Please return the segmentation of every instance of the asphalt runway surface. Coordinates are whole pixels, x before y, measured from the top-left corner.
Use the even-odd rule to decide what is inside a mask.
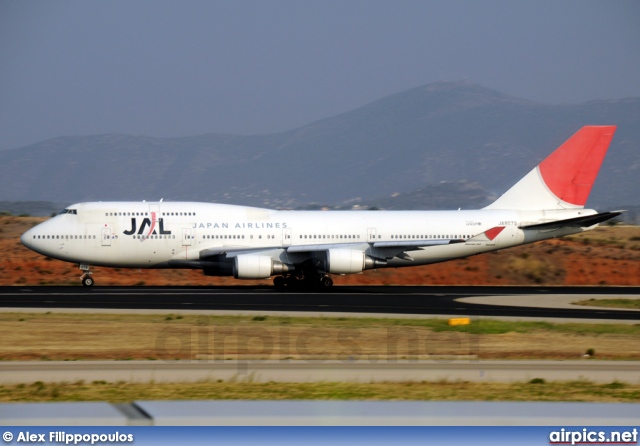
[[[176,310],[266,311],[283,313],[312,312],[325,314],[336,313],[358,313],[412,315],[441,315],[593,319],[625,320],[629,321],[640,320],[640,312],[631,310],[582,308],[560,308],[527,306],[527,302],[535,301],[536,297],[554,295],[571,296],[578,300],[607,297],[640,297],[640,287],[511,287],[451,286],[338,286],[317,292],[287,291],[277,290],[272,287],[150,287],[32,287],[0,287],[0,308],[7,310],[11,308]],[[467,302],[464,298],[481,296],[509,296],[510,301],[523,306],[479,304]]]

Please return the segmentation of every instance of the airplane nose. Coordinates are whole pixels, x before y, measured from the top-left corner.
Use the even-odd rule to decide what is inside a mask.
[[[31,229],[22,234],[20,238],[21,243],[25,246],[29,248],[31,248],[31,241],[33,237],[32,233],[34,232]]]

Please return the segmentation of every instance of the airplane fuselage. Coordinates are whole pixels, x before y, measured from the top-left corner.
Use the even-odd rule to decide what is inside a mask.
[[[145,268],[180,267],[196,267],[208,249],[227,253],[241,250],[245,254],[254,249],[278,258],[282,263],[293,264],[298,262],[296,248],[317,245],[311,250],[327,250],[333,247],[358,249],[375,258],[386,259],[386,264],[376,267],[398,267],[434,263],[509,247],[554,236],[567,235],[565,231],[547,234],[527,234],[519,226],[560,218],[568,218],[596,213],[586,209],[541,212],[497,210],[441,211],[281,211],[239,206],[190,202],[141,203],[137,202],[79,203],[69,207],[66,212],[26,232],[22,239],[25,245],[41,254],[76,263],[100,266]],[[408,258],[389,257],[389,250],[398,251],[383,244],[420,243],[434,243],[426,249],[407,249]],[[490,229],[503,228],[493,239],[480,236]]]

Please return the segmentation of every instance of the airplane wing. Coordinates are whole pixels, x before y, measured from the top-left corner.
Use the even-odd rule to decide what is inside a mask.
[[[465,239],[441,239],[437,240],[403,240],[382,242],[338,243],[314,244],[287,246],[279,246],[252,248],[241,246],[228,246],[209,248],[200,251],[199,256],[200,260],[206,260],[213,259],[219,256],[230,258],[243,254],[262,252],[280,249],[284,249],[289,253],[307,253],[325,251],[332,249],[362,249],[362,245],[366,243],[377,250],[377,252],[388,258],[398,257],[412,260],[406,251],[412,251],[425,249],[432,246],[439,246],[457,243],[464,243]]]
[[[437,246],[463,242],[466,240],[456,240],[444,239],[442,240],[409,240],[367,243],[373,248],[372,254],[376,257],[389,259],[395,257],[401,258],[407,260],[414,260],[407,252],[425,249],[430,246]],[[333,243],[331,244],[321,244],[292,246],[287,248],[287,253],[299,253],[319,251],[325,251],[331,249],[362,249],[362,243],[353,243],[337,244]]]
[[[199,259],[206,259],[213,258],[219,256],[225,256],[230,258],[241,254],[245,254],[258,252],[269,251],[279,249],[283,249],[283,246],[260,247],[232,246],[224,246],[218,247],[204,249],[199,252]]]
[[[378,248],[402,248],[405,250],[413,250],[424,249],[431,246],[436,246],[452,244],[457,243],[463,243],[466,241],[463,239],[440,239],[438,240],[415,240],[399,241],[381,242],[377,242],[373,243],[373,247]]]
[[[554,230],[569,227],[589,227],[616,217],[626,211],[621,210],[619,211],[614,211],[579,217],[542,223],[519,226],[520,229],[535,229]]]
[[[364,242],[360,243],[349,243],[334,243],[320,244],[298,245],[285,247],[288,253],[299,253],[321,251],[325,251],[329,249],[347,249],[351,248],[354,249],[361,248]]]
[[[437,240],[404,240],[381,242],[375,242],[371,245],[379,256],[389,259],[396,257],[406,260],[414,260],[407,252],[412,251],[423,250],[435,246],[439,246],[466,242],[462,239],[439,239]]]

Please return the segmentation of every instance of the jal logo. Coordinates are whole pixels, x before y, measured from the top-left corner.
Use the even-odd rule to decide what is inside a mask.
[[[156,229],[156,224],[157,224],[160,235],[166,235],[171,234],[171,231],[165,231],[163,224],[163,218],[156,219],[156,212],[151,212],[151,218],[143,218],[138,228],[137,223],[137,219],[134,217],[131,218],[131,229],[122,232],[126,235],[131,235],[136,234],[140,235],[144,234],[146,228],[149,228],[146,236],[153,235],[157,235]]]

